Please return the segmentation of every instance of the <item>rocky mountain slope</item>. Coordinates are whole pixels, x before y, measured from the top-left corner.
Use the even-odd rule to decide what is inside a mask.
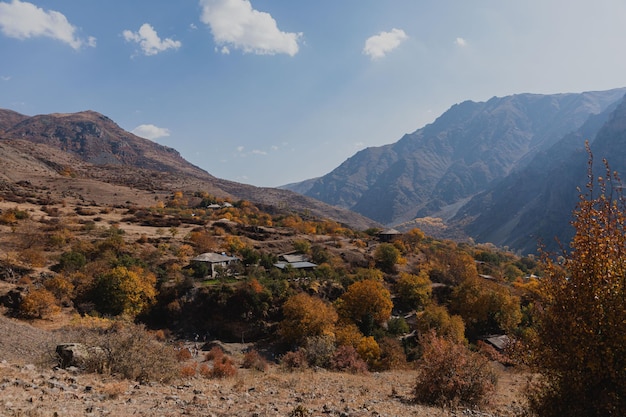
[[[569,225],[572,218],[570,214],[578,200],[578,190],[586,191],[588,155],[584,148],[585,142],[589,140],[594,159],[594,177],[606,176],[603,159],[607,160],[612,170],[624,175],[626,171],[626,100],[622,100],[600,114],[592,117],[578,130],[566,136],[550,148],[538,154],[525,168],[511,174],[492,189],[478,195],[462,208],[451,222],[464,228],[467,233],[479,241],[489,241],[501,245],[507,245],[526,253],[535,251],[539,241],[551,250],[557,250],[559,246],[555,237],[566,245],[573,235],[573,228]]]
[[[41,190],[47,187],[62,188],[64,193],[83,200],[116,203],[123,196],[130,202],[142,204],[176,190],[205,191],[222,198],[245,199],[256,203],[299,212],[307,212],[315,216],[328,218],[358,229],[363,229],[377,225],[374,221],[344,209],[330,206],[314,199],[285,190],[260,188],[216,178],[205,171],[189,163],[175,150],[136,136],[124,130],[107,117],[92,111],[69,114],[54,114],[29,117],[9,110],[0,110],[0,177],[3,181],[2,187],[23,188],[27,186]]]
[[[336,206],[350,209],[385,224],[398,224],[419,217],[440,217],[446,220],[454,216],[459,208],[472,197],[492,187],[514,170],[526,166],[536,153],[548,149],[565,135],[580,128],[591,115],[600,113],[623,96],[626,89],[616,89],[611,91],[548,95],[522,94],[499,98],[495,97],[486,102],[479,103],[468,101],[453,106],[433,123],[405,136],[393,144],[365,149],[354,155],[330,173],[306,187],[301,184],[288,186],[293,190],[303,191],[306,195]]]

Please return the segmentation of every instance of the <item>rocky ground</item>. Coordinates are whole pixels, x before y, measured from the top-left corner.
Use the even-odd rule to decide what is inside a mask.
[[[173,384],[148,383],[144,384],[93,375],[82,375],[59,369],[42,370],[31,364],[17,365],[3,361],[0,365],[0,415],[7,416],[195,416],[406,416],[442,417],[455,416],[513,416],[520,411],[519,403],[512,399],[511,392],[499,392],[492,405],[481,411],[464,409],[448,410],[421,406],[411,402],[411,385],[415,375],[413,371],[377,373],[366,375],[355,375],[311,370],[289,374],[272,367],[267,373],[241,369],[236,377],[220,380],[208,380],[201,377],[186,379]],[[519,389],[518,385],[509,385],[507,389]]]

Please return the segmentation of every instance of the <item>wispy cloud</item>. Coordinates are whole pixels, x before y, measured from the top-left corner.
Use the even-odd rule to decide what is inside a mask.
[[[400,29],[393,28],[390,32],[380,32],[379,34],[372,36],[366,40],[363,50],[363,54],[367,55],[372,59],[379,59],[385,56],[387,53],[392,51],[398,47],[402,42],[408,38],[408,37],[404,31]]]
[[[144,55],[149,56],[158,54],[169,49],[176,49],[180,48],[182,44],[180,41],[176,41],[170,38],[161,39],[154,28],[149,23],[144,23],[136,33],[129,30],[124,30],[122,34],[125,40],[129,42],[135,42],[139,45]]]
[[[202,8],[201,21],[209,26],[213,35],[215,43],[220,46],[225,46],[220,51],[227,54],[232,48],[241,50],[245,53],[251,53],[263,55],[285,54],[293,56],[299,52],[298,42],[303,33],[290,33],[279,30],[275,19],[268,13],[253,9],[249,0],[199,0]]]
[[[170,136],[170,132],[169,129],[165,128],[158,127],[152,124],[142,124],[133,129],[132,133],[138,136],[152,140],[158,139],[158,138]]]
[[[454,44],[460,47],[466,47],[467,45],[467,40],[461,37],[457,37],[455,40]]]
[[[0,79],[3,81],[7,81],[11,80],[12,77],[10,76],[6,76],[2,75],[1,77],[0,75]]]
[[[255,149],[254,151],[253,149],[251,153],[255,155],[265,155],[269,154],[265,151],[263,151],[261,150]]]
[[[96,44],[96,40],[93,36],[86,39],[79,38],[76,34],[77,28],[71,24],[63,14],[59,12],[51,10],[44,10],[31,3],[13,0],[10,3],[0,2],[0,29],[5,36],[20,39],[25,39],[37,37],[47,37],[61,41],[67,44],[76,50],[84,46],[89,46],[94,47]]]

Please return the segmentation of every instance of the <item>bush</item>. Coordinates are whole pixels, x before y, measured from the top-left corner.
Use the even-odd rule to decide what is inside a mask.
[[[495,373],[485,358],[479,354],[471,351],[461,344],[455,343],[447,339],[438,337],[432,332],[421,339],[423,355],[418,364],[419,375],[414,389],[415,401],[422,403],[438,406],[477,406],[487,402],[488,397],[495,389],[497,378]]]
[[[254,369],[258,371],[265,372],[269,366],[266,360],[255,350],[252,350],[245,353],[242,365],[243,368],[248,369]]]
[[[211,378],[224,378],[236,375],[237,369],[232,358],[224,354],[223,350],[216,346],[211,349],[205,356],[205,360],[214,362],[212,367],[209,372],[205,369],[201,369],[201,375]]]
[[[331,357],[336,347],[334,337],[330,336],[317,336],[313,337],[306,338],[305,349],[308,364],[312,366],[325,368],[329,367]]]
[[[141,381],[156,381],[165,382],[175,379],[180,376],[180,370],[176,358],[176,352],[172,347],[156,340],[154,336],[141,325],[117,322],[104,329],[78,329],[79,333],[77,337],[80,342],[101,353],[90,357],[86,364],[85,370],[89,372],[109,373],[122,378]]]
[[[308,364],[305,351],[302,348],[297,350],[288,352],[282,357],[280,362],[282,367],[286,370],[291,371],[298,370],[302,370],[308,368]]]
[[[20,304],[19,311],[21,316],[32,319],[35,318],[47,318],[61,310],[57,305],[55,297],[51,292],[45,289],[36,289],[29,292],[22,300]]]
[[[333,354],[330,360],[330,365],[331,369],[339,371],[347,371],[353,373],[366,373],[368,369],[366,362],[362,360],[353,346],[347,345],[339,347]]]

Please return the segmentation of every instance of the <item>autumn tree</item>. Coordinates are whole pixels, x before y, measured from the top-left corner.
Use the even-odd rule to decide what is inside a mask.
[[[465,326],[461,317],[457,315],[450,315],[448,311],[445,307],[432,304],[417,316],[416,327],[420,334],[426,334],[433,332],[439,337],[445,338],[461,344],[466,342],[465,335]]]
[[[283,304],[283,312],[284,318],[279,327],[279,333],[286,342],[302,346],[308,337],[312,337],[334,335],[334,328],[338,318],[337,313],[332,305],[325,302],[320,298],[311,296],[305,293],[300,293],[291,297]]]
[[[153,303],[156,296],[155,284],[157,276],[138,267],[128,268],[124,266],[118,266],[110,271],[97,276],[92,296],[96,304],[98,311],[107,314],[115,315],[124,314],[135,316]]]
[[[468,336],[474,338],[482,335],[502,332],[509,333],[513,332],[521,321],[522,317],[519,297],[512,295],[507,287],[496,284],[482,281],[476,278],[470,278],[462,282],[453,292],[450,309],[453,313],[461,316],[465,323]]]
[[[426,271],[422,271],[418,274],[410,274],[405,272],[401,272],[395,284],[398,300],[401,306],[409,310],[422,309],[429,302],[431,294],[431,282]]]
[[[541,281],[542,305],[533,359],[544,379],[530,397],[532,409],[540,416],[626,416],[626,202],[621,192],[622,186],[616,174],[611,173],[607,165],[607,175],[596,183],[593,179],[592,162],[590,157],[587,193],[581,194],[572,223],[576,231],[568,252],[564,249],[560,264],[548,256],[544,256],[545,275]],[[598,195],[594,195],[596,186],[600,188]]]
[[[375,280],[363,280],[355,283],[349,286],[345,294],[339,299],[338,306],[341,316],[348,319],[352,320],[366,336],[370,336],[375,324],[381,324],[389,319],[393,306],[390,293],[384,286],[382,282]]]

